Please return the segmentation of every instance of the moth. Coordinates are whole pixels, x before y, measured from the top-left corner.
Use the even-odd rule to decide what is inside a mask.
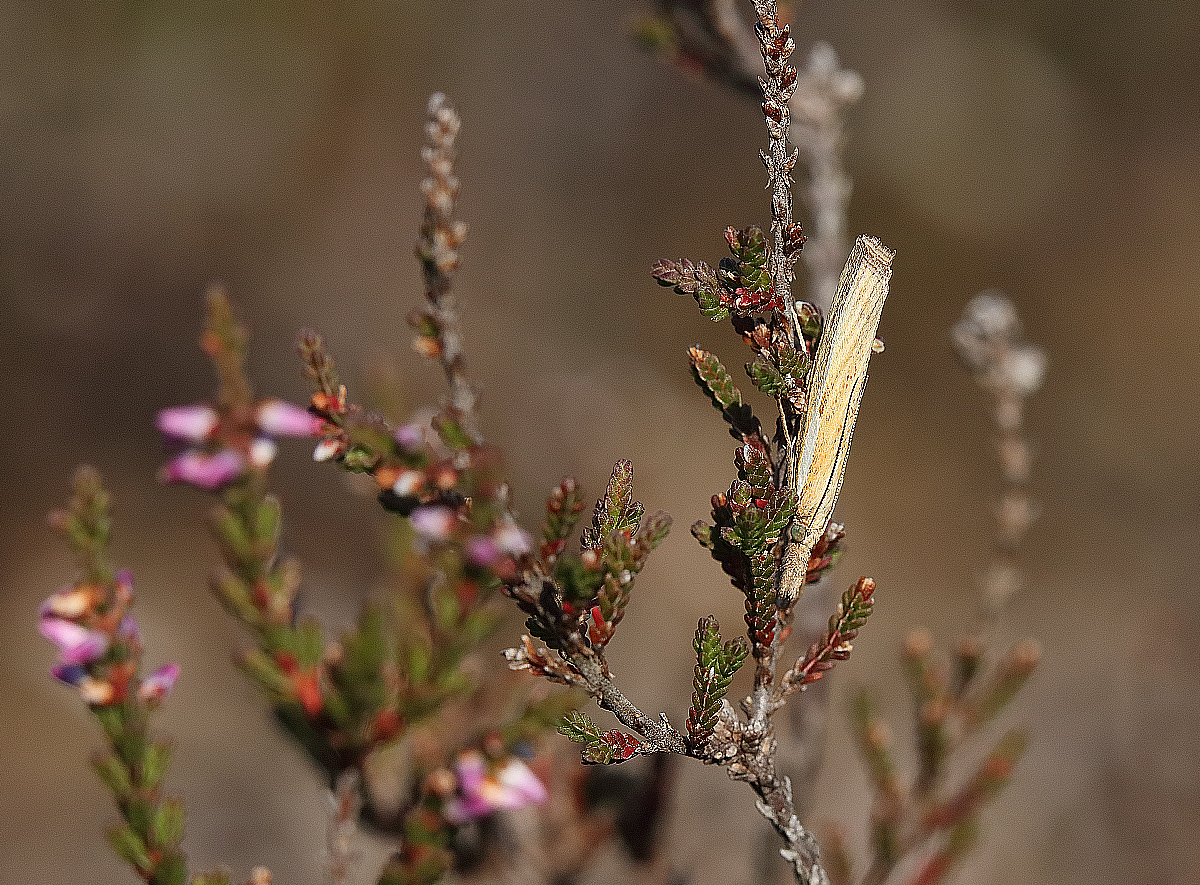
[[[808,408],[800,438],[793,449],[790,473],[799,497],[792,537],[798,545],[789,550],[787,573],[801,567],[807,572],[807,558],[829,521],[841,487],[843,475],[883,306],[888,290],[894,252],[874,237],[859,236],[842,273],[834,300],[822,331],[812,369],[808,377]],[[796,574],[799,582],[785,580],[784,585],[793,602],[803,587],[804,577]]]

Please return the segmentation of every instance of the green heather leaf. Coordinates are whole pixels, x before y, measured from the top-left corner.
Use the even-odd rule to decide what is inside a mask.
[[[747,442],[735,452],[735,464],[738,470],[739,478],[753,488],[763,493],[772,488],[774,480],[772,466],[766,452],[760,447]]]
[[[184,830],[184,809],[182,804],[179,800],[172,799],[161,802],[153,818],[152,829],[153,844],[161,848],[168,848],[178,845],[182,838]]]
[[[439,415],[434,419],[433,426],[443,443],[453,451],[462,451],[470,448],[473,444],[471,437],[459,423],[446,415]]]
[[[783,395],[786,389],[786,383],[784,377],[776,367],[760,358],[746,364],[746,370],[756,387],[766,395],[775,398]]]
[[[251,626],[255,626],[261,621],[261,614],[251,599],[249,589],[245,582],[231,572],[226,571],[212,580],[212,591],[222,605],[230,615]]]
[[[811,366],[811,361],[809,357],[795,348],[789,343],[783,343],[774,349],[773,355],[782,374],[798,383],[803,381]]]
[[[353,443],[341,457],[341,466],[351,472],[360,473],[369,471],[374,468],[379,459],[374,449],[359,443]]]
[[[142,840],[127,823],[108,829],[107,836],[110,844],[119,857],[139,870],[150,870],[153,864],[146,847]]]
[[[669,514],[659,511],[651,516],[638,532],[636,540],[647,545],[650,551],[656,549],[669,534],[673,521]]]
[[[590,569],[583,563],[579,556],[561,556],[555,564],[555,582],[562,592],[563,600],[579,607],[593,599],[603,578],[603,571]]]
[[[653,265],[652,274],[661,285],[673,287],[676,294],[689,294],[695,298],[702,314],[710,320],[717,321],[727,319],[730,311],[722,302],[722,287],[715,271],[703,262],[693,263],[685,259],[680,261],[661,260]]]
[[[212,526],[218,540],[228,553],[230,558],[238,562],[244,562],[253,558],[254,552],[253,545],[244,525],[236,514],[223,507],[216,510],[212,519]]]
[[[702,546],[709,550],[713,550],[715,545],[714,534],[716,527],[702,521],[696,521],[690,528],[691,533]]]
[[[586,713],[578,711],[570,711],[563,718],[557,729],[559,733],[567,737],[574,742],[586,744],[598,743],[602,741],[602,737],[598,728]]]
[[[256,539],[260,543],[267,543],[274,546],[278,540],[282,518],[282,508],[278,499],[272,495],[267,495],[257,508],[255,530]]]
[[[172,750],[169,744],[161,741],[155,741],[147,745],[142,756],[141,767],[141,786],[148,790],[155,790],[160,786],[170,765]]]
[[[365,715],[384,706],[386,690],[380,675],[388,655],[388,648],[382,611],[378,605],[367,605],[360,614],[356,629],[342,634],[341,643],[344,653],[340,663],[333,671],[338,688],[348,705],[360,716]]]
[[[811,349],[814,353],[823,325],[823,320],[818,308],[806,302],[798,302],[797,307],[797,313],[799,320],[799,329],[805,341],[809,342]]]
[[[631,461],[621,460],[616,463],[603,499],[597,502],[594,513],[592,527],[584,532],[581,541],[582,547],[596,549],[602,546],[606,537],[613,532],[633,533],[639,527],[644,511],[643,505],[632,498],[633,468]]]
[[[290,682],[270,656],[260,649],[249,649],[238,658],[239,667],[266,691],[273,701],[278,701],[289,696],[291,692]]]
[[[129,795],[132,789],[129,771],[121,760],[111,753],[93,755],[91,763],[94,770],[111,793],[119,800],[123,799]]]
[[[305,668],[314,666],[320,662],[323,656],[325,647],[321,623],[314,617],[310,616],[302,619],[297,623],[295,630],[296,641],[293,650],[300,665]]]
[[[698,347],[691,347],[689,353],[695,379],[709,395],[717,406],[723,410],[735,405],[741,405],[743,401],[740,392],[735,385],[732,378],[717,356]]]
[[[150,880],[150,885],[184,885],[187,881],[187,867],[185,857],[179,851],[172,851],[164,854],[158,863],[153,876]]]
[[[148,800],[135,795],[122,810],[130,828],[144,840],[150,839],[152,834],[152,826],[156,809],[154,804]]]
[[[551,493],[546,502],[546,518],[543,539],[548,543],[566,539],[571,535],[583,512],[582,490],[573,479],[568,478],[563,480]]]

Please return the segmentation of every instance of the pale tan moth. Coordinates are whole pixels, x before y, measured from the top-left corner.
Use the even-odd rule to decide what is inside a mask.
[[[792,543],[788,545],[781,585],[782,605],[793,603],[803,589],[809,556],[832,514],[841,487],[843,474],[884,301],[887,295],[894,252],[874,237],[859,236],[844,269],[822,333],[808,381],[808,406],[803,429],[793,449],[788,477],[799,495]]]

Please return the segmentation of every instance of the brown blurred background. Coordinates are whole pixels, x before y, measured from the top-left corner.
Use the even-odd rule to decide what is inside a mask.
[[[0,880],[16,883],[129,882],[99,832],[113,814],[85,759],[99,737],[75,698],[46,677],[52,650],[35,635],[35,606],[73,574],[43,515],[64,500],[72,466],[85,459],[104,471],[119,504],[118,558],[135,568],[151,660],[181,659],[185,674],[161,721],[179,745],[171,786],[188,799],[189,847],[197,867],[270,865],[281,883],[321,882],[322,788],[228,661],[241,639],[203,587],[214,561],[199,493],[156,485],[155,409],[205,397],[211,378],[196,343],[204,287],[213,278],[229,283],[254,330],[252,369],[260,390],[300,400],[306,395],[291,345],[298,326],[321,328],[356,387],[388,360],[403,367],[410,406],[439,394],[434,374],[410,352],[404,316],[419,293],[411,247],[417,220],[420,129],[427,94],[445,89],[462,111],[462,213],[471,226],[460,283],[472,369],[485,385],[485,427],[508,452],[520,508],[533,517],[546,488],[567,472],[598,492],[616,457],[632,457],[646,505],[671,511],[680,527],[649,568],[616,645],[615,669],[649,708],[684,714],[694,620],[709,611],[736,625],[741,603],[685,530],[732,475],[732,443],[687,376],[684,347],[700,341],[738,363],[738,343],[649,279],[656,257],[719,258],[722,227],[766,221],[760,114],[754,104],[642,53],[628,36],[641,3],[173,2],[2,2],[0,6],[0,320],[8,369],[5,505],[0,514],[0,611],[4,773],[0,821]],[[875,575],[879,610],[835,680],[839,718],[848,684],[873,683],[899,725],[908,705],[895,668],[897,642],[917,622],[949,641],[973,619],[997,487],[983,402],[949,354],[948,329],[971,294],[999,286],[1020,305],[1030,337],[1050,351],[1050,377],[1029,415],[1042,517],[1024,552],[1030,588],[1012,604],[1002,634],[1039,636],[1046,660],[1010,718],[1029,722],[1035,739],[1012,787],[996,806],[962,881],[1008,883],[1200,882],[1199,614],[1190,560],[1200,539],[1197,251],[1200,245],[1200,6],[1183,1],[859,0],[797,9],[799,44],[827,38],[868,84],[851,118],[852,231],[875,234],[898,252],[893,283],[839,510],[852,542],[834,580]],[[288,545],[306,561],[306,599],[335,626],[349,618],[377,574],[377,512],[298,446],[285,447],[277,475],[289,510]],[[748,793],[715,770],[685,765],[672,856],[702,883],[748,882]],[[862,832],[866,783],[838,724],[816,811]],[[368,882],[384,847],[370,842],[359,880]]]

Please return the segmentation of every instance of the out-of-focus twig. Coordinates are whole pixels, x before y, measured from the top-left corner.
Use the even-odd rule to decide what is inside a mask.
[[[326,832],[326,855],[328,882],[332,885],[343,885],[350,881],[352,870],[359,853],[355,847],[357,824],[363,805],[360,776],[357,769],[348,769],[339,775],[332,790],[327,795],[329,815]]]
[[[1038,508],[1028,495],[1032,455],[1024,430],[1025,402],[1043,384],[1046,368],[1046,356],[1043,350],[1024,339],[1018,314],[1012,302],[1000,292],[992,290],[977,295],[966,305],[962,317],[952,330],[952,339],[958,356],[972,373],[976,381],[992,398],[992,415],[997,433],[995,445],[1004,489],[996,509],[996,530],[994,555],[982,582],[986,619],[993,622],[1011,597],[1020,589],[1022,581],[1015,563],[1015,552],[1038,515]]]

